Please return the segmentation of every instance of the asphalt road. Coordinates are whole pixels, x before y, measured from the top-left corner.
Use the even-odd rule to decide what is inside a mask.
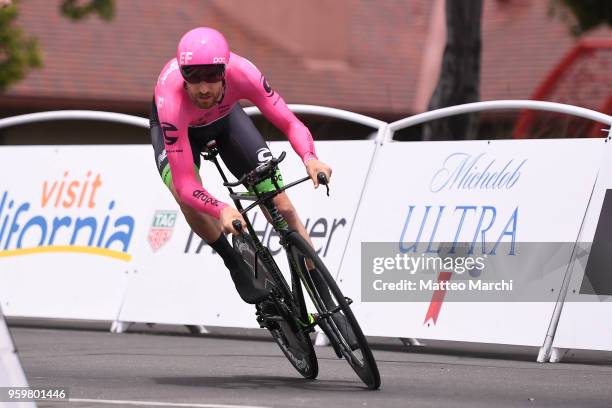
[[[264,336],[177,335],[157,333],[137,333],[113,334],[98,330],[80,330],[24,327],[12,325],[11,329],[25,371],[31,386],[61,386],[69,388],[71,403],[40,402],[38,407],[87,407],[96,408],[112,406],[254,407],[568,407],[612,407],[612,361],[535,364],[533,355],[420,348],[411,352],[398,341],[379,344],[374,351],[382,375],[382,388],[377,391],[367,391],[344,360],[338,360],[328,347],[317,347],[321,375],[314,381],[301,379],[276,346]]]

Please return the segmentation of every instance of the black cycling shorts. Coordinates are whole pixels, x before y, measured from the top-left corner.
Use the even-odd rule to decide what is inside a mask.
[[[191,147],[195,171],[199,170],[201,162],[200,153],[205,150],[206,144],[214,139],[221,158],[233,175],[238,178],[270,159],[272,155],[261,134],[239,104],[236,104],[227,115],[207,125],[198,127],[189,127],[188,134]],[[157,168],[165,184],[170,187],[172,182],[168,160],[166,155],[163,135],[155,102],[153,101],[150,119],[150,132]],[[282,176],[277,174],[279,185],[282,185]]]

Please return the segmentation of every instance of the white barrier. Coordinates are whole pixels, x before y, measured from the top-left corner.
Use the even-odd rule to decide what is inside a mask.
[[[0,300],[10,315],[98,319],[187,324],[201,324],[254,327],[251,308],[241,303],[218,257],[211,255],[209,247],[200,247],[200,240],[190,235],[186,224],[155,172],[150,147],[123,146],[115,150],[107,146],[80,152],[73,147],[50,148],[2,147],[0,155],[16,174],[32,149],[40,149],[45,174],[30,174],[21,183],[3,184],[0,193],[6,193],[0,224],[5,218],[8,232],[20,206],[30,204],[12,239],[16,240],[28,226],[21,245],[37,246],[46,224],[48,242],[55,233],[55,244],[61,241],[64,247],[80,245],[79,252],[64,256],[45,248],[14,253],[16,242],[0,237],[0,259],[2,263]],[[335,167],[331,199],[302,187],[296,188],[294,202],[308,223],[331,269],[337,271],[339,282],[353,298],[360,292],[358,243],[369,240],[398,242],[397,225],[404,226],[410,206],[424,218],[423,208],[475,206],[484,216],[489,206],[510,219],[513,210],[520,206],[520,241],[576,241],[603,152],[598,140],[559,140],[390,143],[394,130],[451,115],[493,109],[539,109],[566,113],[612,124],[612,117],[595,112],[565,105],[530,101],[496,101],[463,105],[429,112],[389,124],[346,111],[301,105],[290,106],[296,113],[325,114],[378,128],[377,142],[317,142],[319,155]],[[560,317],[558,347],[609,349],[610,340],[601,336],[602,345],[588,336],[567,340],[565,328],[571,328],[577,316],[572,307],[562,310],[565,285],[571,275],[560,272],[552,279],[559,302],[496,304],[444,303],[433,320],[428,305],[416,303],[405,304],[355,303],[355,307],[367,334],[542,346],[544,338],[552,340]],[[503,161],[521,157],[529,163],[512,193],[449,191],[432,193],[426,185],[444,158],[455,152]],[[68,111],[37,114],[0,120],[0,127],[41,120],[82,119],[111,120],[146,127],[148,120],[109,113]],[[93,189],[97,174],[103,177],[94,208],[76,207],[68,192],[73,181]],[[121,231],[125,237],[110,242],[110,251],[92,249],[106,246],[103,238],[88,243],[87,218]],[[203,168],[205,185],[221,198],[225,195],[213,168]],[[452,238],[457,228],[447,213],[438,228],[436,241]],[[122,250],[128,228],[125,224],[113,225],[119,215],[135,220],[128,250]],[[299,177],[301,164],[288,162],[283,171],[286,180]],[[266,242],[270,236],[258,213],[255,225]],[[598,213],[596,199],[589,208],[589,220],[596,223]],[[288,143],[272,143],[272,151],[290,150]],[[379,316],[396,316],[399,311],[410,317],[401,322]],[[130,163],[129,175],[116,168],[121,163]],[[473,228],[476,220],[465,219],[464,228]],[[592,330],[595,320],[584,323],[584,331]],[[64,198],[53,195],[58,193],[64,179]],[[78,217],[82,225],[77,233],[68,230],[76,227]],[[118,197],[111,208],[111,192]],[[31,304],[32,297],[41,301],[38,305]],[[603,311],[600,302],[591,307]],[[58,271],[49,278],[48,269]],[[572,203],[564,197],[576,197]]]
[[[0,259],[4,266],[1,278],[5,284],[0,286],[0,298],[11,316],[27,316],[91,319],[182,324],[254,327],[252,307],[241,302],[220,259],[190,231],[171,196],[160,180],[155,168],[150,146],[46,147],[32,148],[8,147],[0,151],[1,160],[17,174],[27,174],[26,179],[7,180],[2,187],[6,190],[5,211],[12,218],[19,199],[27,204],[30,212],[48,227],[42,247],[25,249],[39,244],[28,219],[24,219],[28,231],[23,242],[8,241]],[[333,272],[337,273],[376,144],[372,141],[318,142],[318,154],[327,161],[336,163],[331,197],[326,197],[323,190],[313,191],[309,182],[288,192],[302,216],[315,245]],[[77,240],[87,241],[87,233],[62,230],[51,240],[51,225],[68,216],[73,229],[77,219],[95,218],[99,229],[104,217],[121,206],[133,210],[127,215],[133,222],[128,248],[122,253],[104,251],[96,235],[93,242],[71,242],[71,233],[77,234]],[[0,127],[45,120],[75,119],[114,120],[113,113],[68,111],[37,114],[0,120]],[[276,156],[283,150],[289,153],[281,168],[286,181],[304,176],[304,168],[287,142],[273,142],[270,147]],[[295,112],[331,115],[377,128],[383,122],[345,111],[301,105],[291,107]],[[228,201],[227,193],[214,166],[204,162],[201,172],[206,186],[216,196]],[[261,213],[255,213],[253,221],[263,241],[282,257],[278,241]],[[90,208],[69,200],[73,180],[84,189],[85,200],[95,194],[95,204]],[[26,171],[29,154],[39,157],[38,165],[46,171],[41,174]],[[126,119],[125,115],[117,115],[117,121],[145,127],[149,123],[143,118]],[[58,255],[62,251],[71,251],[72,255]],[[121,163],[129,163],[129,173]],[[97,179],[100,185],[91,190]],[[111,199],[115,207],[109,211]],[[12,197],[17,191],[22,196]]]
[[[567,140],[479,141],[395,143],[383,144],[379,149],[339,277],[343,289],[348,293],[354,294],[364,290],[355,274],[373,274],[365,265],[361,265],[362,243],[371,241],[402,243],[408,248],[415,242],[422,242],[416,254],[424,252],[430,242],[470,242],[486,230],[487,254],[497,242],[575,242],[578,234],[601,159],[603,140]],[[430,302],[357,302],[354,306],[366,333],[374,335],[541,346],[553,311],[556,296],[546,302],[496,302],[492,303],[448,302],[434,305]],[[470,163],[474,172],[486,169],[492,173],[499,172],[508,183],[498,189],[470,188],[468,183],[449,177],[459,174],[466,179],[471,175],[458,169],[461,163]],[[549,277],[551,287],[558,291],[561,285],[564,269]],[[508,253],[497,256],[513,259]],[[569,262],[570,251],[565,262]],[[511,231],[505,236],[501,233]]]
[[[13,343],[10,333],[7,328],[1,308],[0,309],[0,387],[28,387],[27,381],[17,354],[17,351]],[[36,408],[35,402],[15,402],[10,405],[17,408]]]
[[[496,101],[479,102],[454,106],[420,114],[391,123],[384,138],[386,142],[392,141],[393,133],[398,130],[426,122],[454,115],[491,110],[507,110],[528,109],[555,112],[584,118],[606,124],[608,128],[601,131],[607,131],[612,138],[612,117],[602,113],[579,107],[551,102],[518,100],[503,100]],[[551,349],[565,300],[567,291],[572,274],[569,267],[564,275],[559,292],[559,296],[554,308],[548,329],[538,357],[539,362],[547,361],[551,354]],[[597,331],[599,327],[595,321],[590,320],[590,324],[583,327],[586,332]],[[559,353],[554,353],[550,361],[558,359]],[[574,316],[568,320],[573,321]]]
[[[13,316],[114,320],[124,295],[129,276],[140,260],[134,255],[139,236],[146,233],[146,226],[137,221],[148,200],[137,187],[141,182],[139,176],[146,178],[146,172],[155,173],[152,155],[144,146],[92,146],[88,147],[67,146],[63,147],[2,147],[0,157],[6,175],[9,171],[16,176],[3,178],[0,188],[0,261],[2,265],[0,273],[0,298],[6,315]],[[32,171],[31,164],[34,157],[38,166],[37,171]],[[149,165],[132,168],[131,163],[145,163]]]
[[[183,324],[201,324],[251,327],[254,323],[251,307],[241,302],[219,257],[192,235],[176,204],[157,174],[150,146],[70,146],[66,147],[6,147],[0,150],[0,162],[22,177],[3,180],[0,192],[0,260],[2,264],[0,298],[8,315],[18,316],[113,320]],[[321,142],[318,147],[319,156],[337,164],[330,198],[325,195],[324,189],[313,190],[310,182],[287,191],[301,215],[317,249],[335,274],[346,244],[367,171],[375,146],[371,141]],[[212,164],[204,163],[201,170],[205,185],[215,196],[228,201],[227,190],[222,187],[220,177]],[[279,263],[284,261],[278,240],[260,212],[252,217],[255,229],[260,232],[263,242],[280,255]],[[290,153],[282,166],[284,180],[292,180],[304,176],[303,163]],[[275,155],[291,149],[289,142],[273,142],[270,147]],[[35,157],[43,172],[29,172],[30,157]]]
[[[522,110],[526,109],[560,113],[579,117],[607,124],[612,126],[612,117],[605,114],[584,108],[558,103],[542,101],[520,100],[500,100],[494,101],[476,102],[448,107],[426,112],[402,119],[389,124],[389,132],[384,139],[386,143],[392,140],[393,133],[401,129],[421,124],[426,122],[457,115],[478,112],[496,110]]]
[[[132,277],[119,317],[120,322],[150,322],[197,325],[209,325],[243,327],[256,327],[252,306],[244,304],[237,295],[227,271],[218,256],[212,254],[211,248],[207,246],[200,247],[201,240],[189,234],[189,229],[179,213],[172,239],[155,253],[148,244],[143,250],[137,274]],[[289,190],[288,194],[301,216],[317,250],[333,272],[337,272],[346,243],[366,174],[367,168],[360,164],[370,162],[375,143],[367,141],[349,142],[320,142],[317,146],[317,153],[323,159],[335,164],[330,198],[326,196],[323,189],[313,190],[312,184],[308,182]],[[289,155],[280,166],[285,181],[294,180],[304,176],[304,166],[295,154],[291,154],[291,148],[288,142],[271,142],[270,147],[275,156],[286,150]],[[280,265],[287,264],[278,239],[261,213],[257,210],[251,218],[255,229],[264,243],[271,249]],[[227,193],[214,166],[206,162],[201,171],[205,185],[213,195],[227,201]],[[176,209],[169,194],[157,178],[146,189],[161,191],[155,200],[157,206],[150,209],[146,219],[149,227],[155,211]]]
[[[552,345],[557,349],[587,349],[612,351],[612,322],[609,318],[612,314],[612,275],[609,268],[612,263],[609,244],[612,232],[611,226],[612,184],[612,147],[609,136],[604,158],[587,212],[585,222],[578,239],[581,243],[596,243],[590,254],[581,248],[575,254],[572,273],[569,278],[567,294]],[[552,355],[553,360],[560,359]]]

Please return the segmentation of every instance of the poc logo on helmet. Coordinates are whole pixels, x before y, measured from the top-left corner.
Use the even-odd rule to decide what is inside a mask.
[[[222,63],[223,64],[227,63],[226,62],[226,58],[224,57],[214,57],[213,59],[213,63],[218,64]]]
[[[181,52],[180,55],[180,62],[179,60],[180,65],[189,65],[189,61],[191,60],[193,56],[193,52]]]

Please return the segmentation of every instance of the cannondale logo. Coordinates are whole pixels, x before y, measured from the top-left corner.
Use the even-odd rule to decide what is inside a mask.
[[[257,150],[257,159],[259,163],[265,163],[271,160],[273,156],[272,155],[272,154],[268,148],[262,148]]]
[[[269,84],[266,78],[262,75],[260,79],[261,82],[267,97],[269,97],[273,96],[275,92]]]
[[[169,131],[177,131],[178,129],[172,124],[168,122],[162,122],[161,125],[164,136],[165,141],[167,145],[171,145],[175,144],[178,139],[178,137],[168,136],[167,133]]]

